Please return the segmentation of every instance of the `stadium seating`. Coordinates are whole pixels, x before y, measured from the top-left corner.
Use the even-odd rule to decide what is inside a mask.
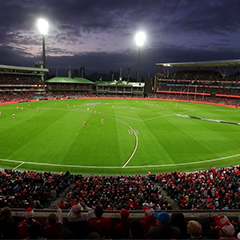
[[[11,170],[5,170],[4,172],[0,172],[0,208],[7,206],[13,208],[24,208],[28,206],[33,206],[36,208],[47,208],[59,195],[69,184],[69,177],[64,174],[56,174],[48,172],[42,173],[43,172],[27,171],[22,172]]]

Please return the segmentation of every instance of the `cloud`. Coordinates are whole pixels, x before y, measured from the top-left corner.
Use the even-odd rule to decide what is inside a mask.
[[[238,40],[240,36],[240,27],[239,0],[225,0],[221,1],[211,0],[168,0],[140,0],[136,1],[122,0],[104,0],[100,1],[94,0],[43,0],[39,1],[23,0],[9,0],[0,2],[1,13],[0,18],[1,23],[0,30],[0,54],[0,63],[5,64],[19,65],[20,64],[33,65],[36,59],[41,60],[42,44],[42,39],[37,29],[36,20],[40,17],[46,18],[49,22],[49,33],[46,37],[47,66],[53,71],[57,68],[64,68],[63,72],[68,69],[68,65],[78,66],[85,65],[89,71],[108,71],[112,69],[126,68],[131,65],[132,74],[136,71],[137,49],[134,39],[135,33],[140,29],[146,31],[147,40],[142,50],[142,70],[146,75],[147,71],[155,72],[155,62],[167,62],[224,59],[235,59],[239,53],[239,45]]]

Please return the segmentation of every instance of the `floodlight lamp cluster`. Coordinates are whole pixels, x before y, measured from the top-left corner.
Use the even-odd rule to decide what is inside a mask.
[[[143,45],[145,41],[145,33],[143,32],[138,32],[136,35],[135,39],[136,41],[137,46],[139,47],[143,46]]]
[[[46,35],[48,32],[48,22],[47,21],[43,19],[39,19],[38,22],[38,26],[39,30],[42,35]]]

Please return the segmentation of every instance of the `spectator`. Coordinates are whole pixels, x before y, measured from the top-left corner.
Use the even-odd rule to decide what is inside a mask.
[[[42,231],[42,227],[41,227],[40,223],[36,222],[32,222],[29,227],[29,237],[26,239],[43,239],[41,235]]]
[[[66,229],[63,230],[60,234],[60,239],[74,239],[74,235],[70,230],[66,228]]]
[[[181,237],[182,239],[186,239],[188,237],[187,230],[187,226],[183,213],[172,213],[171,218],[171,225],[177,227],[178,227],[181,232]]]
[[[197,219],[197,220],[202,226],[202,237],[208,239],[217,239],[216,229],[215,231],[214,226],[215,228],[215,223],[214,218],[211,217],[207,215],[200,215]]]
[[[68,211],[67,217],[69,228],[69,230],[73,233],[75,238],[85,238],[88,232],[88,221],[92,218],[94,217],[94,213],[93,209],[88,207],[83,203],[78,203],[74,205],[73,205],[69,212]],[[82,212],[82,210],[88,211],[86,212]]]
[[[145,214],[145,216],[152,215],[154,215],[155,212],[153,208],[149,207],[143,207],[143,210]]]
[[[31,224],[35,222],[40,223],[33,218],[34,214],[34,212],[32,208],[33,207],[27,207],[26,209],[25,207],[24,213],[25,219],[21,222],[18,224],[18,238],[23,239],[28,238],[29,236],[29,229]]]
[[[235,228],[235,237],[239,238],[237,237],[239,233],[239,236],[240,236],[239,232],[240,234],[240,215],[238,215],[237,222],[233,221],[232,225],[233,224]]]
[[[61,222],[57,221],[57,215],[53,213],[49,215],[47,219],[47,224],[43,231],[43,236],[47,238],[48,239],[59,239],[60,237],[61,229],[62,225]]]
[[[145,237],[144,233],[144,229],[140,221],[134,221],[131,223],[130,232],[130,238],[133,239],[144,239]]]
[[[144,219],[140,221],[142,223],[144,230],[144,232],[145,236],[148,232],[151,226],[157,226],[157,221],[155,215],[154,217],[155,210],[154,212],[153,208],[148,207],[144,207],[143,210],[145,211],[145,215]]]
[[[189,235],[190,236],[189,239],[200,239],[204,238],[202,236],[202,227],[200,223],[194,220],[190,220],[187,225],[187,232]]]
[[[0,216],[0,230],[3,239],[17,239],[18,235],[17,230],[17,225],[14,221],[11,214],[11,210],[9,207],[5,207],[1,209]]]
[[[115,224],[114,231],[114,238],[119,239],[123,239],[131,237],[129,236],[130,232],[131,221],[129,219],[129,211],[125,209],[122,209],[120,212],[120,223],[116,225]]]
[[[147,238],[156,239],[180,239],[181,237],[181,232],[179,229],[179,228],[171,226],[170,221],[171,221],[171,217],[170,216],[167,212],[163,211],[160,213],[158,212],[154,214],[157,220],[157,227],[151,226],[146,236]]]
[[[216,225],[215,229],[219,230],[218,231],[219,240],[220,239],[234,239],[235,237],[235,231],[234,227],[229,221],[223,222],[216,221]]]
[[[103,213],[103,209],[102,206],[98,205],[97,205],[94,210],[96,217],[96,218],[91,219],[89,222],[89,226],[91,227],[93,226],[97,228],[101,236],[101,237],[105,238],[109,238],[111,235],[112,226],[111,219],[108,217],[102,217]]]
[[[224,215],[219,215],[221,216],[214,216],[214,219],[216,223],[219,222],[229,222],[229,221],[228,217]]]
[[[85,220],[87,221],[94,217],[94,212],[92,208],[87,207],[84,203],[78,203],[74,205],[73,206],[67,215],[67,218],[69,222],[83,221]],[[86,212],[82,212],[82,210],[88,211]]]

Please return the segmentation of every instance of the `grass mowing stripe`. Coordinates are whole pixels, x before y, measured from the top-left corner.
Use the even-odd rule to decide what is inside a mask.
[[[138,165],[156,164],[160,164],[162,162],[172,162],[171,156],[169,154],[164,147],[164,140],[162,137],[162,131],[161,127],[157,127],[151,122],[144,122],[143,125],[145,126],[140,127],[139,142],[139,150],[137,154],[136,155],[136,162],[138,162]],[[151,152],[151,157],[149,157],[149,152]],[[138,161],[138,158],[142,160]],[[134,163],[130,164],[134,166]],[[145,150],[148,149],[148,151]]]
[[[209,118],[221,119],[231,121],[240,122],[239,110],[235,111],[225,112],[226,108],[218,106],[215,112],[216,106],[179,102],[175,109],[175,103],[160,101],[134,100],[124,99],[109,99],[105,100],[91,99],[83,99],[79,100],[67,100],[36,102],[30,103],[31,107],[27,110],[26,103],[17,104],[24,107],[24,111],[17,114],[16,122],[11,121],[11,116],[17,105],[12,105],[10,110],[1,105],[2,114],[9,113],[8,117],[0,118],[0,132],[3,146],[10,147],[5,151],[1,148],[0,157],[19,160],[20,165],[23,161],[35,161],[36,165],[22,164],[19,169],[29,168],[44,169],[44,160],[48,164],[52,163],[57,166],[47,165],[46,170],[67,170],[61,163],[68,164],[71,171],[85,173],[107,173],[111,174],[126,173],[143,173],[147,171],[159,172],[158,166],[162,170],[172,170],[174,165],[179,169],[197,169],[207,167],[212,163],[205,160],[230,155],[236,156],[214,161],[215,166],[237,163],[240,143],[239,137],[240,130],[229,125],[224,127],[199,123],[175,116],[175,114],[190,111],[196,111],[193,115]],[[122,165],[130,155],[135,144],[134,135],[128,133],[128,127],[114,119],[117,115],[118,120],[122,121],[135,130],[139,131],[139,144],[136,152],[125,168],[121,169]],[[83,134],[81,127],[84,119],[87,119],[87,135]],[[42,132],[38,136],[37,140],[33,137],[34,132],[38,132],[39,124],[42,128]],[[98,128],[101,117],[104,117],[104,128]],[[196,164],[180,165],[194,160],[200,162]],[[17,133],[18,142],[14,143],[13,132]],[[3,166],[17,166],[7,161]],[[88,167],[84,168],[77,166],[80,162]],[[57,114],[58,121],[51,123]],[[97,113],[93,115],[95,104]],[[39,106],[40,112],[35,111]],[[115,168],[109,168],[112,166],[120,166]],[[57,102],[57,108],[53,105]],[[38,120],[33,116],[39,116]],[[17,158],[9,158],[13,155]],[[135,170],[130,167],[136,166]],[[69,104],[69,108],[64,104]],[[82,152],[78,152],[80,147]],[[89,113],[86,112],[89,107]],[[21,139],[22,146],[19,142]],[[144,121],[150,119],[152,121]]]
[[[59,147],[58,151],[60,152],[62,150],[61,141],[62,137],[64,137],[65,133],[64,129],[62,129],[62,124],[59,125],[59,121],[60,123],[62,118],[68,114],[68,112],[58,113],[60,112],[54,112],[50,110],[45,110],[45,112],[40,114],[20,128],[22,132],[23,128],[24,129],[27,137],[24,138],[30,141],[22,142],[21,147],[17,148],[11,158],[15,159],[19,159],[19,156],[22,156],[20,160],[29,161],[34,161],[38,162],[39,161],[48,162],[51,158],[48,157],[54,152],[53,150]],[[36,151],[31,151],[33,149]]]

